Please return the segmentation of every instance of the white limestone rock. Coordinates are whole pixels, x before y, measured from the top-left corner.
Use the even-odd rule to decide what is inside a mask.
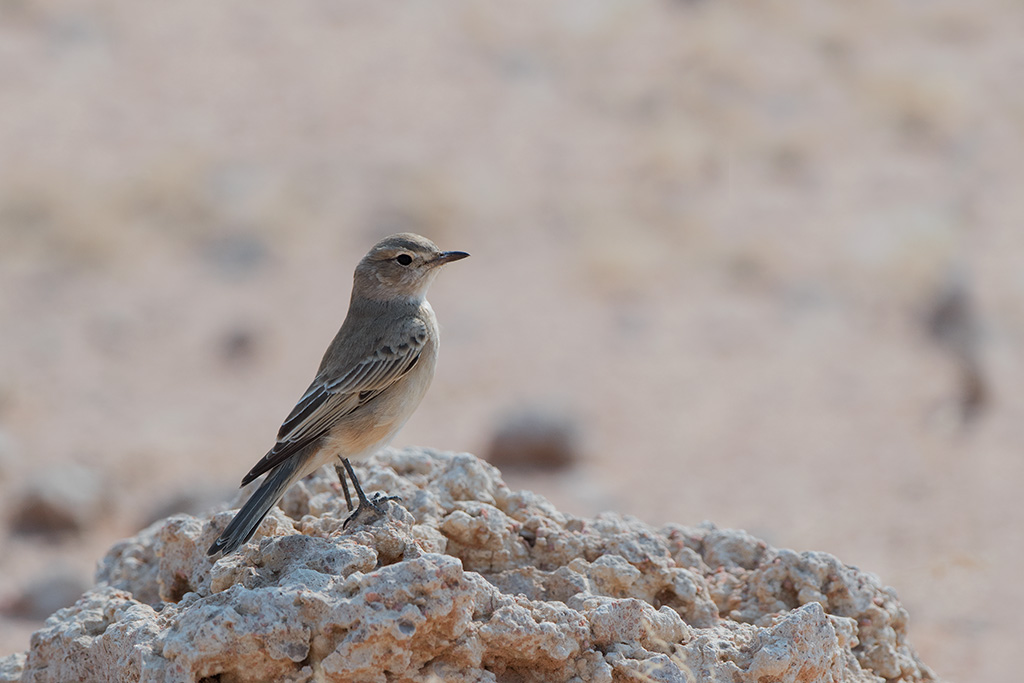
[[[325,470],[296,485],[270,514],[250,545],[214,562],[204,552],[232,515],[224,511],[202,518],[177,514],[114,546],[99,566],[96,585],[72,607],[57,611],[34,636],[28,653],[0,659],[0,680],[40,683],[72,680],[252,683],[267,681],[421,681],[484,682],[751,681],[935,681],[906,642],[907,615],[889,587],[826,554],[777,550],[741,531],[671,525],[658,529],[612,513],[586,520],[563,514],[534,493],[508,490],[496,469],[471,455],[412,449],[382,453],[361,474],[366,488],[402,495],[404,507],[390,502],[388,518],[346,532],[341,525],[347,514],[334,474]]]

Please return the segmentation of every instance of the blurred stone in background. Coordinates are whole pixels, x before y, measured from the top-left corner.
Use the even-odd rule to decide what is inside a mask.
[[[53,467],[34,474],[17,497],[13,506],[10,519],[11,529],[17,533],[38,535],[58,539],[63,536],[77,535],[95,526],[108,507],[106,496],[112,495],[112,491],[105,487],[101,474],[90,468],[78,465],[70,464],[59,467]]]
[[[259,334],[251,327],[244,324],[237,324],[221,333],[219,341],[219,356],[227,364],[234,366],[243,366],[253,361],[257,354],[259,343]]]
[[[538,406],[531,406],[509,412],[500,419],[486,451],[486,460],[502,470],[524,469],[553,470],[568,468],[581,460],[581,436],[579,423],[564,411]]]
[[[0,607],[0,612],[6,615],[23,619],[39,620],[44,619],[59,609],[72,605],[93,583],[78,570],[66,565],[57,565],[45,570],[42,575],[31,580],[26,586],[22,587],[19,594]]]
[[[959,418],[966,425],[978,416],[991,398],[990,391],[982,366],[981,340],[982,336],[977,308],[970,290],[967,275],[960,271],[954,271],[949,274],[934,293],[925,320],[926,327],[932,339],[948,353],[956,369],[958,386],[955,401]]]

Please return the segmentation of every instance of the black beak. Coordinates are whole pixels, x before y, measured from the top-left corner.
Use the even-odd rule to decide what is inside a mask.
[[[441,253],[430,262],[434,265],[441,265],[466,258],[471,255],[469,253],[460,251],[447,251]]]

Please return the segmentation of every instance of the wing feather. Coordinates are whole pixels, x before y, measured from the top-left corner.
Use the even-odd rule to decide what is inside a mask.
[[[242,484],[247,484],[323,436],[341,419],[368,402],[406,375],[416,365],[428,339],[426,324],[416,320],[390,343],[381,343],[372,353],[353,365],[334,372],[326,371],[319,374],[282,424],[274,447],[243,477]]]

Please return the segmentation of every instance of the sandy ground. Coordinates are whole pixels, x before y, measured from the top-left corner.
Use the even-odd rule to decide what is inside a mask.
[[[82,535],[50,541],[1,531],[0,601],[14,600],[37,575],[59,566],[86,579],[107,547],[186,494],[222,500],[271,442],[345,313],[353,264],[380,235],[410,229],[473,255],[439,277],[430,297],[445,332],[438,373],[428,398],[396,442],[481,453],[507,413],[526,407],[572,414],[583,434],[580,466],[559,474],[507,474],[510,484],[538,490],[566,511],[588,515],[610,508],[648,520],[742,527],[780,547],[829,551],[894,585],[911,614],[911,639],[925,660],[946,680],[1015,681],[1020,640],[1024,415],[1024,134],[1024,6],[1010,0],[906,2],[530,2],[507,4],[299,2],[257,8],[243,1],[85,4],[22,0],[0,4],[0,489],[8,520],[28,482],[75,462],[102,476],[105,510]],[[24,649],[38,622],[0,617],[0,653]],[[960,303],[949,333],[929,328],[928,313],[952,290]],[[964,386],[963,363],[976,363],[983,396]]]

